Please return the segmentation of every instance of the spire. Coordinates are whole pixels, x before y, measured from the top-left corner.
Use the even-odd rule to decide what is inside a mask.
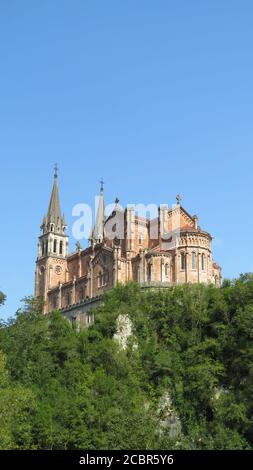
[[[61,213],[59,197],[58,184],[58,180],[57,173],[55,173],[54,178],[54,182],[50,200],[47,216],[48,221],[57,224],[58,220],[62,219],[61,218]]]
[[[59,233],[63,233],[66,227],[66,223],[65,222],[64,217],[61,213],[59,194],[58,185],[58,169],[57,164],[55,164],[54,171],[54,180],[53,187],[50,199],[47,215],[48,216],[44,217],[42,226],[44,233],[47,231],[53,231]]]
[[[93,229],[91,239],[95,241],[96,242],[102,242],[104,237],[104,231],[105,213],[104,192],[104,183],[103,179],[101,179],[100,184],[100,193],[97,212],[95,225]]]

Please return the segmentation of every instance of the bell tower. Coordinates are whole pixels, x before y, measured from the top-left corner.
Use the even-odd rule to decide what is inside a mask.
[[[58,169],[56,164],[55,169],[53,186],[47,214],[43,219],[41,227],[41,234],[38,240],[38,256],[36,262],[35,287],[35,296],[44,300],[44,313],[48,313],[48,292],[49,290],[58,286],[67,281],[67,266],[68,244],[68,237],[65,233],[67,226],[61,211],[60,205],[58,185]]]

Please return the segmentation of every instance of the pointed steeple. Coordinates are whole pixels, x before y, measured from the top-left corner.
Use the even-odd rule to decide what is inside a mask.
[[[48,291],[66,282],[67,276],[68,239],[68,236],[64,233],[67,227],[61,212],[59,196],[58,183],[57,166],[55,166],[54,181],[47,213],[44,217],[41,227],[42,232],[38,239],[38,255],[36,263],[35,292],[35,296],[43,299],[44,303],[43,312],[47,313],[52,306],[49,302]],[[61,306],[60,293],[59,295],[59,305]]]
[[[104,192],[104,183],[103,179],[101,179],[100,186],[100,193],[97,212],[95,225],[92,232],[91,239],[92,240],[96,243],[100,243],[103,241],[104,237],[104,231],[105,213]]]
[[[61,213],[59,197],[58,183],[57,179],[57,175],[55,175],[54,178],[54,182],[52,191],[47,215],[48,221],[54,223],[55,225],[60,218],[61,220]]]
[[[47,215],[44,217],[42,225],[43,233],[48,231],[58,233],[64,233],[66,228],[66,224],[63,216],[61,212],[59,195],[58,184],[58,169],[56,164],[55,168],[54,179],[53,187],[50,199]]]

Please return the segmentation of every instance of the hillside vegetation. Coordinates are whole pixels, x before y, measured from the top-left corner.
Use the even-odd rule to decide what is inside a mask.
[[[39,305],[32,299],[27,299],[24,309],[13,319],[0,325],[0,448],[7,449],[251,449],[253,445],[253,275],[245,275],[232,282],[226,281],[221,289],[200,285],[183,285],[161,290],[141,290],[136,284],[120,285],[105,295],[103,304],[96,311],[96,323],[88,329],[80,331],[64,319],[58,311],[48,316],[41,315]],[[125,338],[126,348],[115,338],[125,334],[120,326],[119,317],[129,323],[133,334]]]

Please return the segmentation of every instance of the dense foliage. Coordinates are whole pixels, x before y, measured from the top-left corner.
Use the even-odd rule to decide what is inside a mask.
[[[1,325],[0,338],[0,449],[74,449],[79,448],[102,449],[173,449],[251,449],[253,445],[253,276],[245,275],[233,282],[226,281],[221,289],[200,285],[183,285],[161,290],[142,290],[136,285],[118,286],[105,295],[103,304],[96,310],[96,323],[88,329],[80,331],[64,319],[58,311],[48,316],[41,315],[39,305],[32,299],[27,299],[24,310],[19,311],[15,319]],[[132,321],[134,337],[130,337],[128,349],[123,351],[113,337],[117,329],[117,317],[127,315]],[[161,416],[160,404],[169,395],[173,409],[167,413],[167,419]],[[177,419],[180,425],[175,434],[171,432],[172,421]]]

